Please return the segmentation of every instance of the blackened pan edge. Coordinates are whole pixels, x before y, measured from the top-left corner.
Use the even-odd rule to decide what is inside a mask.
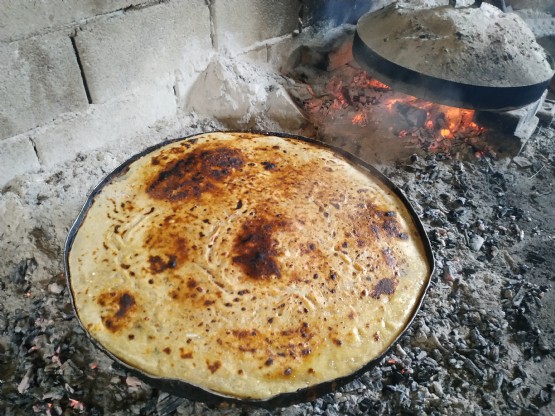
[[[550,79],[543,82],[527,86],[509,87],[497,87],[481,86],[456,82],[430,76],[413,70],[397,64],[384,58],[369,47],[360,37],[356,31],[353,43],[353,55],[356,61],[368,72],[379,80],[392,88],[399,87],[399,91],[441,104],[451,106],[478,110],[499,111],[505,111],[525,106],[538,100],[546,89]]]
[[[435,262],[431,245],[424,227],[414,209],[403,192],[398,188],[384,175],[373,166],[344,150],[321,142],[314,139],[296,135],[264,131],[248,130],[250,131],[215,131],[199,133],[182,138],[173,139],[156,144],[131,157],[105,177],[93,190],[88,197],[70,230],[64,246],[64,271],[73,310],[80,326],[90,341],[101,351],[110,357],[113,361],[152,386],[178,396],[206,403],[210,405],[232,405],[248,407],[260,407],[268,409],[287,406],[297,403],[314,400],[323,395],[331,392],[353,380],[377,365],[397,343],[411,325],[420,309],[435,272]],[[69,256],[75,237],[96,197],[102,189],[114,179],[125,172],[131,163],[160,148],[175,142],[189,140],[201,134],[210,133],[248,133],[268,135],[284,138],[303,141],[332,151],[352,164],[362,167],[386,186],[403,202],[416,226],[425,249],[430,271],[427,281],[421,294],[413,309],[411,317],[398,336],[383,353],[349,375],[301,389],[294,392],[282,393],[265,400],[255,399],[242,399],[217,393],[178,379],[171,379],[152,376],[128,364],[113,354],[92,337],[82,323],[78,315],[71,283],[69,264]]]

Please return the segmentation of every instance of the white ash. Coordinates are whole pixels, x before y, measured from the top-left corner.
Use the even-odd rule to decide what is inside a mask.
[[[188,109],[202,115],[209,116],[225,123],[232,128],[240,129],[260,127],[261,120],[266,118],[269,130],[293,130],[301,128],[305,122],[304,117],[292,101],[282,85],[281,77],[253,63],[219,56],[213,59],[193,86],[188,98]]]
[[[457,8],[443,6],[434,8],[416,6],[411,2],[396,2],[380,11],[365,17],[359,21],[357,28],[359,36],[372,50],[389,61],[423,74],[442,79],[472,85],[499,87],[529,86],[547,81],[553,76],[553,70],[542,47],[538,45],[531,30],[519,16],[513,13],[505,13],[494,6],[484,3],[478,8],[471,7]]]

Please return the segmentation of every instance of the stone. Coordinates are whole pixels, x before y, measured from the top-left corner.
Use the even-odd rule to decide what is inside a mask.
[[[277,2],[270,0],[261,0],[254,2],[247,0],[213,0],[212,10],[215,33],[215,45],[219,50],[236,51],[247,48],[259,42],[292,33],[297,27],[299,23],[299,0],[286,0]]]
[[[555,117],[555,101],[553,100],[546,99],[543,103],[541,107],[536,114],[536,115],[542,123],[549,125]],[[551,83],[555,82],[555,78],[553,78]]]
[[[173,85],[178,77],[180,94],[185,97],[188,87],[196,77],[206,66],[212,52],[209,9],[203,0],[164,2],[148,8],[133,9],[105,20],[88,24],[74,37],[81,59],[93,103],[103,103],[127,94],[148,84]]]
[[[6,183],[15,177],[28,171],[40,169],[40,164],[33,147],[33,144],[29,138],[20,136],[16,136],[5,140],[0,140],[0,187],[4,186]]]
[[[0,43],[0,122],[0,139],[16,135],[50,121],[63,113],[84,110],[88,104],[77,61],[69,36],[56,33],[31,38],[11,43]]]
[[[284,128],[292,130],[300,128],[305,122],[304,117],[282,86],[278,84],[274,77],[259,65],[237,59],[219,57],[211,62],[205,71],[192,88],[188,98],[187,110],[193,111],[199,114],[213,117],[220,121],[228,124],[230,128],[246,128],[252,120],[265,116],[270,118]]]
[[[234,120],[238,120],[247,115],[250,107],[250,103],[255,92],[251,89],[253,86],[249,79],[245,79],[242,75],[249,76],[249,70],[244,63],[225,59],[218,59],[211,62],[207,67],[205,71],[194,85],[190,92],[187,109],[194,111],[202,115],[210,115],[220,121]]]
[[[333,51],[328,54],[328,64],[326,69],[329,71],[333,71],[350,62],[353,60],[352,49],[352,42],[344,42],[340,47]]]
[[[485,241],[486,240],[482,237],[478,235],[473,235],[470,240],[470,248],[474,251],[480,251],[481,248]]]
[[[443,390],[443,389],[440,383],[436,381],[433,381],[431,384],[431,388],[432,390],[437,396],[442,397],[444,393]]]
[[[513,159],[513,161],[517,166],[521,168],[525,168],[532,167],[533,165],[533,163],[528,159],[522,156],[515,156]]]
[[[286,91],[282,86],[279,86],[268,95],[267,105],[268,105],[267,115],[273,120],[279,123],[281,127],[291,130],[296,130],[301,128],[307,121],[299,109]]]

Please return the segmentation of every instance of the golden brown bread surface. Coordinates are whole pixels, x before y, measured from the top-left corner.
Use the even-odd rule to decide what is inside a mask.
[[[213,392],[238,398],[265,399],[351,374],[382,353],[402,331],[413,314],[432,272],[421,236],[401,199],[363,168],[351,164],[327,149],[296,139],[254,134],[217,132],[171,143],[133,162],[97,194],[76,234],[69,257],[70,280],[78,317],[91,335],[116,357],[152,376],[179,379]]]

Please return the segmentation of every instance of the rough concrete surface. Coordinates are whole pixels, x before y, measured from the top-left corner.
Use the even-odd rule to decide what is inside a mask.
[[[209,9],[203,0],[190,1],[174,1],[163,3],[144,9],[132,10],[105,20],[86,25],[75,37],[76,44],[83,63],[83,67],[93,103],[102,103],[150,83],[179,69],[184,77],[196,69],[188,62],[192,55],[210,55],[211,46]]]
[[[108,13],[138,3],[147,3],[147,1],[138,2],[131,0],[114,0],[106,1],[84,0],[71,1],[63,0],[2,0],[0,10],[0,41],[12,41],[33,35],[45,30],[56,29],[62,26],[69,25],[83,19]]]
[[[61,0],[23,1],[4,0],[0,9],[0,140],[19,135],[27,154],[14,170],[4,163],[0,184],[5,183],[25,171],[34,171],[40,166],[47,166],[73,158],[79,151],[94,149],[133,134],[160,120],[175,116],[176,110],[190,108],[191,90],[216,53],[213,43],[219,30],[223,52],[239,51],[243,58],[278,66],[280,56],[295,43],[295,38],[284,35],[295,29],[298,2],[291,0],[277,4],[267,1],[252,3],[243,1],[157,0],[99,2],[92,0],[82,0],[68,3]],[[258,119],[268,111],[281,111],[278,104],[266,105],[260,98],[257,113],[236,115],[248,122]],[[287,12],[291,19],[278,20],[276,15]],[[36,145],[36,153],[29,144],[31,138]],[[268,99],[269,90],[258,96]],[[284,100],[277,100],[287,107],[292,105]],[[3,152],[1,161],[13,152]],[[303,123],[300,116],[293,124]],[[229,30],[230,36],[223,37],[223,33]],[[255,81],[250,89],[258,88]],[[205,110],[211,112],[211,104]],[[208,93],[200,92],[201,98]]]
[[[85,109],[87,105],[87,99],[81,78],[77,60],[73,51],[70,38],[62,34],[49,34],[11,43],[0,43],[0,139],[12,136],[50,121],[61,113]]]
[[[70,119],[59,122],[45,128],[36,134],[34,140],[41,166],[51,166],[57,163],[72,159],[80,152],[85,152],[132,137],[140,131],[162,119],[175,116],[176,108],[175,97],[171,88],[152,85],[140,94],[135,94],[120,100],[97,106],[93,104],[86,113],[81,113]]]
[[[32,141],[27,137],[16,136],[15,137],[0,141],[0,187],[10,179],[17,175],[19,175],[31,170],[39,169],[40,165],[34,150]]]
[[[269,0],[260,0],[255,2],[247,0],[214,0],[212,5],[216,44],[219,49],[242,49],[261,41],[290,33],[298,26],[298,13],[300,5],[299,0],[288,0],[277,2]]]

